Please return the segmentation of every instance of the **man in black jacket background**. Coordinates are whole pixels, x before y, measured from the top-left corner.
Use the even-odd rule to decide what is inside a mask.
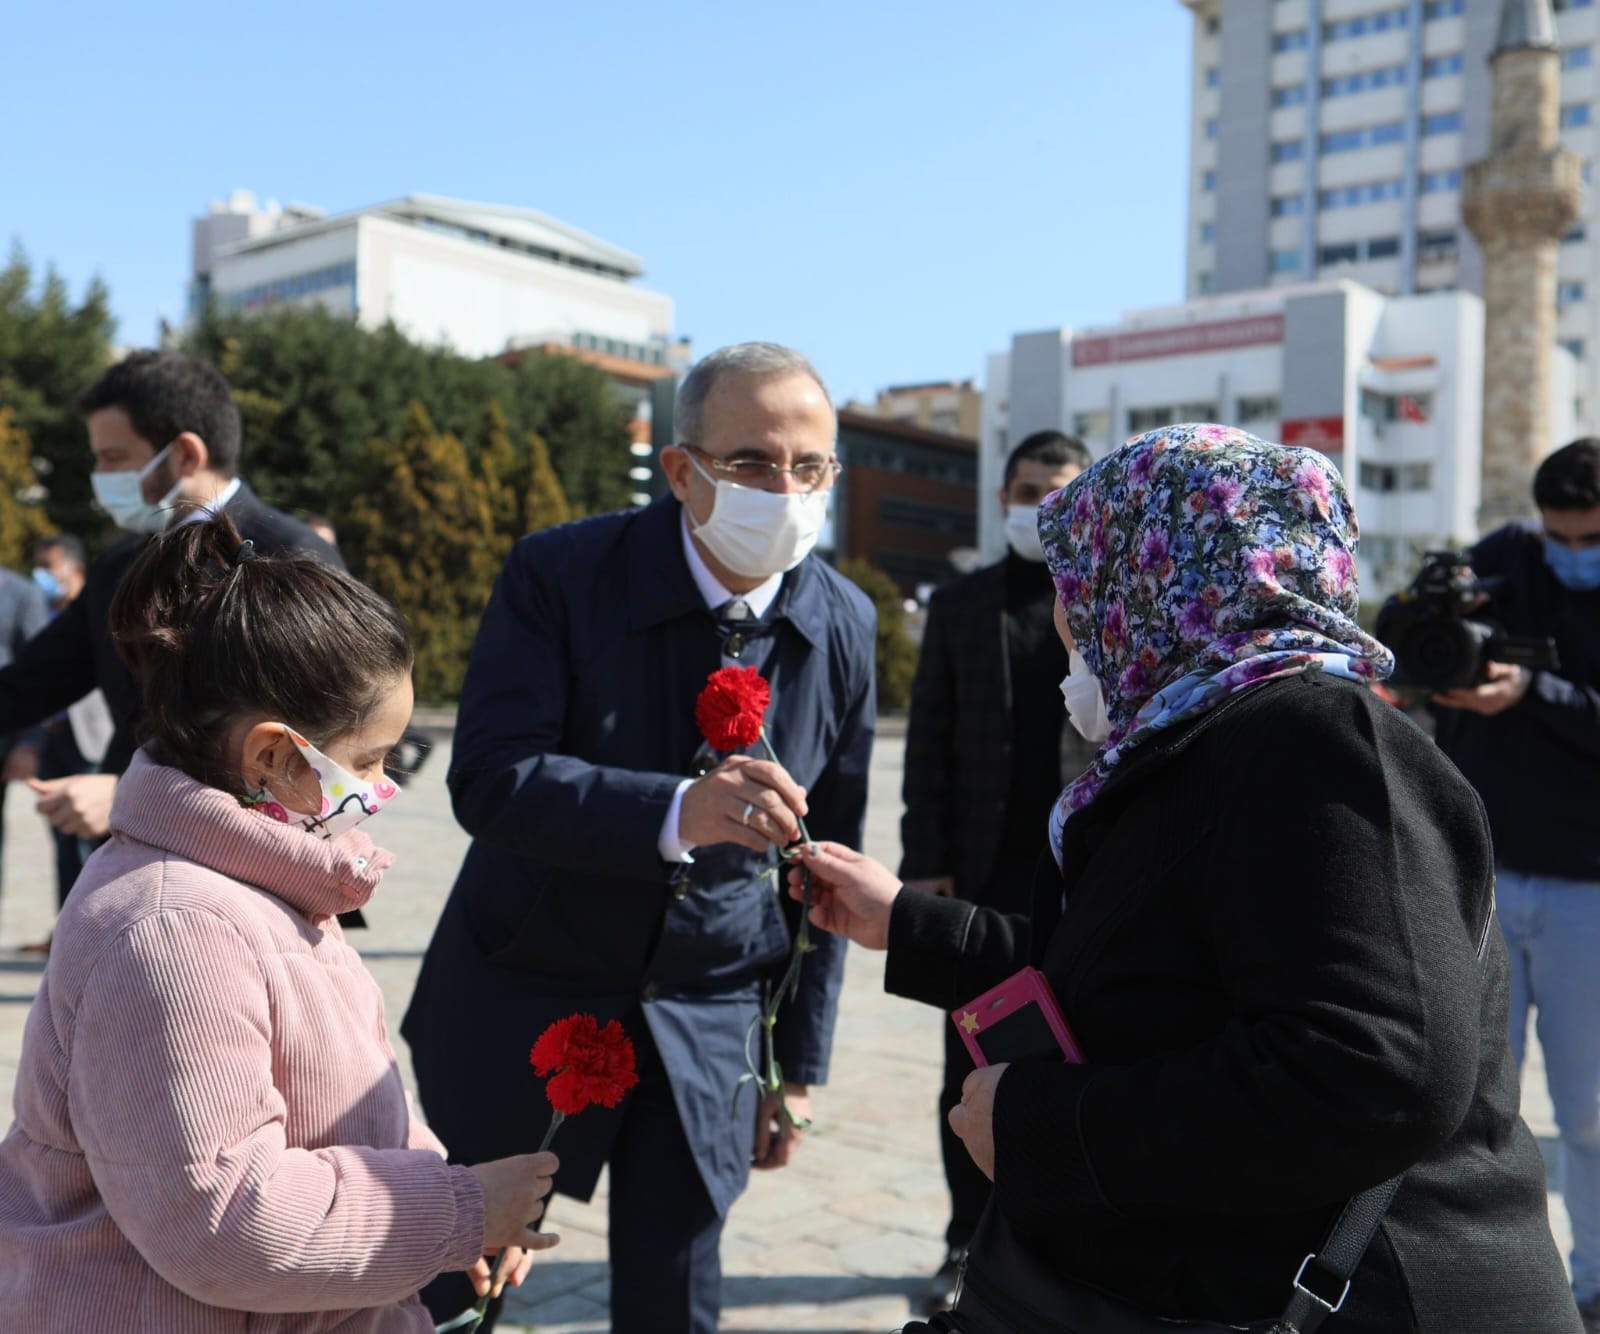
[[[1540,465],[1532,485],[1541,524],[1507,526],[1485,537],[1471,552],[1471,566],[1494,590],[1483,614],[1510,634],[1555,638],[1560,666],[1556,672],[1490,662],[1486,683],[1437,696],[1439,744],[1475,786],[1487,807],[1497,860],[1497,909],[1511,962],[1510,1043],[1519,1066],[1524,1055],[1529,1008],[1535,1009],[1551,1098],[1564,1149],[1563,1192],[1573,1228],[1573,1287],[1588,1328],[1600,1330],[1600,968],[1600,701],[1600,439],[1586,438],[1555,452]]]
[[[226,512],[262,555],[299,551],[343,568],[338,554],[299,521],[262,503],[238,474],[242,439],[241,419],[225,377],[209,364],[173,353],[141,350],[109,369],[81,400],[95,463],[92,479],[98,502],[126,532],[91,566],[83,592],[0,672],[0,736],[50,719],[99,687],[106,697],[117,730],[97,773],[33,782],[41,812],[57,830],[89,839],[105,838],[116,784],[137,749],[138,685],[117,654],[109,632],[109,607],[119,584],[148,537],[185,518],[180,505],[201,506],[191,513]]]
[[[1094,750],[1066,728],[1060,686],[1069,658],[1053,626],[1055,592],[1037,533],[1037,507],[1046,496],[1066,485],[1093,461],[1082,441],[1057,431],[1040,431],[1020,441],[1007,460],[999,502],[1010,549],[1003,559],[940,588],[930,603],[908,722],[900,872],[909,887],[1016,912],[1026,911],[1035,863],[1045,847],[1047,817],[1066,780],[1086,767]],[[991,1189],[947,1124],[949,1110],[958,1104],[971,1061],[952,1024],[945,1027],[945,1070],[939,1118],[944,1169],[952,1200],[946,1259],[928,1289],[924,1305],[930,1313],[949,1307],[959,1263]]]

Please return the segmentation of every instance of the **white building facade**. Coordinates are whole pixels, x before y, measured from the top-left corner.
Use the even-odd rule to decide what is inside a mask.
[[[673,302],[666,296],[635,285],[643,270],[639,257],[534,210],[418,195],[330,217],[303,206],[290,210],[258,209],[250,196],[237,194],[195,222],[191,311],[211,302],[224,312],[262,310],[281,305],[320,306],[372,328],[391,321],[416,343],[448,346],[466,356],[486,356],[554,343],[648,365],[672,364]]]
[[[1482,258],[1460,215],[1462,169],[1489,152],[1490,55],[1503,0],[1181,0],[1194,14],[1187,284],[1190,297],[1344,277],[1386,293],[1405,295],[1455,289],[1482,291]],[[1587,432],[1600,417],[1600,232],[1592,241],[1587,217],[1570,231],[1559,250],[1558,340],[1584,364],[1578,392],[1579,419]],[[1557,0],[1553,5],[1562,52],[1561,136],[1565,146],[1591,163],[1600,149],[1600,5],[1594,0]]]
[[[1424,550],[1473,540],[1479,503],[1483,308],[1477,296],[1457,290],[1394,298],[1353,282],[1338,281],[1271,287],[1130,313],[1112,326],[1018,334],[1008,352],[989,357],[980,456],[980,497],[999,489],[1008,451],[1030,432],[1053,427],[1082,437],[1098,458],[1116,443],[1164,424],[1211,420],[1236,425],[1269,440],[1315,448],[1329,455],[1350,486],[1364,535],[1357,560],[1364,597],[1383,597],[1408,583]],[[1556,440],[1576,435],[1577,364],[1569,352],[1556,350],[1551,411]],[[980,504],[980,541],[985,557],[997,557],[1005,548],[999,519]]]

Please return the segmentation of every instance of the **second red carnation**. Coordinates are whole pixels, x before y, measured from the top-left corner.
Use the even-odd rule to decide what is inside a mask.
[[[713,750],[723,753],[731,753],[753,745],[760,739],[765,715],[771,699],[770,686],[756,669],[728,667],[712,673],[696,702],[695,717],[704,737]]]

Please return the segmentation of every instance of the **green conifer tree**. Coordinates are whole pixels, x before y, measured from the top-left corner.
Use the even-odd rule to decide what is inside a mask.
[[[907,628],[904,595],[891,577],[863,558],[853,558],[840,563],[839,572],[859,586],[873,602],[877,611],[876,660],[879,709],[898,712],[908,707],[917,660],[917,651]]]
[[[353,500],[343,524],[345,546],[353,572],[394,603],[409,621],[416,646],[415,684],[419,699],[437,701],[457,698],[474,637],[499,568],[494,556],[495,530],[489,490],[482,475],[473,469],[460,438],[437,430],[422,403],[411,404],[404,431],[394,444],[377,438],[368,446],[366,473],[372,480]]]
[[[16,424],[11,410],[0,405],[0,565],[16,569],[25,569],[31,565],[33,543],[55,531],[42,504],[44,493],[35,471],[28,437]]]
[[[531,431],[527,436],[529,462],[523,512],[524,530],[532,532],[571,521],[573,514],[564,490],[551,462],[549,451],[542,436]]]

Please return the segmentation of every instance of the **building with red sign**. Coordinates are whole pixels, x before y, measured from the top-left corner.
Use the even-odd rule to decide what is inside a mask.
[[[1474,538],[1480,486],[1483,305],[1475,294],[1451,291],[1394,298],[1347,280],[1230,293],[1127,314],[1113,325],[1018,333],[1007,351],[988,358],[979,458],[981,495],[996,489],[1009,446],[1036,429],[1056,428],[1081,436],[1097,456],[1129,437],[1171,423],[1202,420],[1237,425],[1267,439],[1320,450],[1339,466],[1353,492],[1364,535],[1359,560],[1364,591],[1378,597],[1408,583],[1421,551]],[[1557,350],[1550,408],[1558,442],[1577,434],[1578,367],[1569,353]],[[980,547],[987,556],[1004,550],[998,520],[980,512]]]

